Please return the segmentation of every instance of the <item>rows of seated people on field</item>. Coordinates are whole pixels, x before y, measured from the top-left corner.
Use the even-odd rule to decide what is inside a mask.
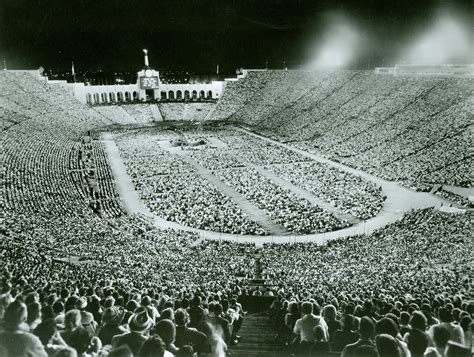
[[[161,175],[167,175],[186,174],[194,171],[192,167],[184,160],[177,155],[167,150],[160,147],[160,142],[165,142],[168,146],[171,141],[178,137],[172,133],[166,133],[160,132],[159,135],[146,133],[136,134],[138,135],[128,134],[119,136],[114,139],[120,151],[120,154],[127,168],[127,171],[132,178],[132,180]]]
[[[186,154],[201,165],[208,169],[212,171],[232,168],[243,167],[244,163],[237,159],[231,151],[224,150],[221,148],[205,148],[201,149],[193,150],[189,150]]]
[[[225,195],[216,187],[205,178],[198,174],[183,174],[185,175],[159,176],[152,179],[140,180],[134,183],[141,197],[152,212],[166,220],[176,222],[190,227],[226,233],[264,235],[266,231],[250,217],[229,197]]]
[[[334,214],[325,210],[302,197],[299,197],[288,189],[279,186],[253,169],[249,168],[238,168],[240,169],[220,170],[213,173],[224,183],[234,189],[252,203],[267,214],[271,218],[273,222],[281,225],[289,231],[301,234],[305,234],[335,230],[346,226],[347,222],[337,218]]]
[[[327,165],[308,161],[309,159],[291,150],[279,147],[265,141],[256,139],[249,135],[228,130],[220,133],[222,139],[229,145],[227,150],[218,149],[214,150],[201,150],[193,151],[191,156],[208,169],[217,170],[224,168],[239,167],[248,162],[264,167],[288,181],[313,193],[322,199],[336,206],[344,211],[362,219],[367,219],[376,215],[383,206],[383,198],[379,187],[358,177]],[[282,163],[291,165],[276,165]]]
[[[227,130],[222,133],[224,134],[222,140],[226,142],[230,150],[231,150],[240,157],[256,165],[265,166],[272,164],[285,164],[309,160],[308,158],[297,153],[289,149],[285,148],[279,146],[261,139],[257,138],[245,133],[231,130]]]
[[[307,190],[344,211],[362,219],[367,219],[376,215],[383,206],[383,197],[380,187],[359,177],[328,165],[316,162],[305,162],[289,165],[277,165],[269,166],[268,169],[288,181]]]
[[[181,308],[189,311],[188,327],[195,327],[206,335],[192,346],[199,351],[201,343],[213,351],[238,341],[237,332],[243,309],[234,301],[241,295],[262,295],[262,290],[249,290],[245,280],[238,282],[231,278],[239,270],[251,277],[252,246],[227,242],[203,242],[194,248],[189,244],[198,237],[187,232],[150,230],[144,221],[137,218],[105,221],[97,218],[53,217],[49,218],[7,216],[9,230],[2,242],[0,266],[2,270],[1,312],[3,316],[1,334],[0,343],[12,356],[23,348],[33,353],[53,352],[59,349],[71,347],[80,353],[89,348],[102,352],[117,348],[128,339],[114,336],[132,331],[144,336],[129,346],[135,355],[148,338],[157,334],[165,341],[165,350],[175,354],[185,353],[188,349],[179,350],[184,344],[180,338]],[[415,349],[443,351],[450,339],[449,348],[464,351],[463,344],[469,345],[472,334],[473,303],[469,301],[471,267],[467,261],[473,244],[469,239],[469,217],[427,210],[410,213],[400,222],[380,230],[372,236],[341,239],[322,247],[310,244],[268,245],[260,253],[265,274],[272,284],[263,293],[276,298],[271,308],[271,317],[277,336],[276,342],[286,344],[297,353],[322,348],[343,351],[343,356],[351,356],[359,345],[386,348],[375,335],[390,334],[387,338],[401,350],[396,356],[424,355]],[[70,252],[77,250],[96,264],[70,264],[52,258],[61,256],[61,248]],[[29,331],[40,339],[28,335],[26,344],[15,343],[14,331]],[[447,329],[443,344],[439,338],[436,325]],[[208,324],[223,326],[220,335],[214,334]],[[452,263],[442,268],[437,268],[439,263]],[[56,240],[54,246],[47,242],[48,238]]]
[[[158,207],[153,201],[157,196],[149,196],[150,190],[141,183],[144,178],[156,178],[176,185],[178,181],[185,185],[186,179],[196,179],[196,176],[183,176],[178,179],[157,177],[161,175],[184,174],[195,172],[190,164],[177,154],[182,154],[190,157],[211,171],[232,168],[224,172],[213,172],[217,177],[242,194],[260,208],[265,210],[276,223],[284,225],[288,230],[299,233],[322,232],[342,227],[346,224],[337,220],[335,216],[314,206],[272,183],[262,181],[255,172],[243,182],[236,176],[253,171],[245,170],[238,170],[234,172],[234,168],[254,164],[264,166],[291,182],[315,194],[324,200],[358,217],[366,219],[375,215],[382,208],[383,200],[380,189],[360,178],[314,162],[301,163],[287,168],[269,166],[273,164],[303,162],[309,159],[293,151],[239,132],[228,130],[220,130],[215,132],[207,131],[195,133],[191,131],[183,134],[188,141],[203,136],[209,140],[213,134],[228,145],[224,148],[213,148],[209,145],[187,146],[182,149],[177,149],[176,155],[161,147],[164,141],[167,145],[178,136],[170,132],[130,134],[118,137],[116,141],[120,149],[129,173],[134,181],[135,186],[148,191],[146,195],[149,206]],[[174,210],[170,218],[176,221]],[[158,188],[159,181],[152,184]],[[308,176],[309,180],[303,180],[304,175]],[[234,176],[232,183],[228,178]],[[169,211],[168,203],[164,203]],[[189,202],[183,206],[189,207]]]
[[[177,155],[159,147],[158,140],[164,140],[168,142],[176,138],[174,134],[156,136],[143,134],[138,136],[127,135],[118,138],[117,142],[128,171],[139,194],[151,211],[164,219],[196,228],[228,233],[261,235],[266,233],[257,223],[253,221],[228,197],[222,194],[217,188],[195,172],[191,165]]]
[[[411,78],[378,76],[368,72],[352,72],[312,73],[300,84],[306,91],[295,88],[293,80],[300,79],[301,73],[296,71],[291,73],[254,72],[225,91],[213,116],[218,117],[228,117],[257,125],[261,131],[293,141],[300,141],[317,150],[349,164],[373,171],[382,176],[419,185],[422,189],[425,183],[438,182],[464,186],[470,184],[469,172],[465,170],[464,163],[470,159],[467,141],[463,138],[472,118],[472,80],[463,78]],[[460,145],[453,145],[452,139],[461,141]],[[412,166],[421,168],[413,173]],[[225,103],[231,103],[230,107],[225,109]],[[439,152],[445,153],[442,157],[437,157]],[[236,102],[237,109],[231,104]]]
[[[182,120],[193,121],[197,121],[204,120],[215,105],[214,103],[157,103],[164,120],[178,121]]]

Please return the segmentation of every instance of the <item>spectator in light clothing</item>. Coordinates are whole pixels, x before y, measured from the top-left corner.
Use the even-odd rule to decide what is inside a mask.
[[[446,327],[450,334],[450,340],[458,343],[464,345],[464,332],[461,326],[457,325],[453,323],[453,316],[451,311],[447,307],[442,307],[439,311],[439,315],[440,323],[431,327],[428,332],[428,333],[432,339],[434,332],[434,327],[440,325]]]
[[[328,335],[328,329],[327,325],[324,320],[321,316],[316,316],[313,312],[313,304],[309,302],[304,302],[301,308],[303,317],[297,320],[293,330],[294,334],[298,336],[301,342],[305,342],[314,343],[314,335],[313,331],[315,327],[319,325],[323,328],[325,338],[327,339]]]

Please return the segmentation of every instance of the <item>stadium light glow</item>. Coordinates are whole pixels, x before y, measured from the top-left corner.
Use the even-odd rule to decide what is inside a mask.
[[[455,16],[446,12],[440,12],[430,27],[424,32],[414,39],[412,43],[407,48],[400,61],[410,63],[432,65],[449,63],[453,61],[465,61],[472,62],[472,48],[468,26],[459,16]]]
[[[359,30],[343,15],[332,15],[327,18],[328,25],[325,30],[320,43],[310,48],[310,59],[306,64],[307,69],[312,70],[344,68],[350,65],[358,55],[358,49],[361,47],[362,37]]]

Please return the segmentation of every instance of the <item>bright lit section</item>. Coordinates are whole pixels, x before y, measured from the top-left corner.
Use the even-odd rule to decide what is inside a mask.
[[[468,25],[464,24],[463,21],[451,15],[445,13],[437,17],[429,29],[416,38],[406,52],[402,59],[404,62],[420,64],[431,64],[429,65],[449,63],[453,61],[459,60],[471,62],[470,57],[471,46]]]
[[[347,67],[356,57],[361,44],[361,35],[354,25],[349,22],[344,16],[336,15],[331,18],[320,43],[312,51],[313,53],[312,58],[308,63],[307,67],[311,70],[315,70]]]

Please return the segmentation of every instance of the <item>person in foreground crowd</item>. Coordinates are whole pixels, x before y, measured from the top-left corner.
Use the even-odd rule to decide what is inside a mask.
[[[310,302],[304,302],[301,307],[303,317],[302,317],[296,321],[293,332],[298,337],[294,342],[296,350],[300,351],[309,349],[311,345],[315,340],[314,330],[316,326],[320,326],[323,332],[324,341],[328,337],[327,326],[323,318],[312,313],[314,307],[319,315],[319,306],[314,304]]]
[[[146,333],[152,328],[153,324],[152,319],[148,315],[146,311],[141,311],[134,314],[129,318],[128,325],[130,331],[125,333],[113,336],[111,344],[113,348],[118,347],[125,345],[129,348],[134,355],[138,355],[140,349],[143,344],[147,339]]]
[[[27,309],[25,304],[19,300],[15,300],[6,308],[3,318],[3,332],[0,333],[0,352],[5,353],[6,356],[31,356],[46,357],[48,356],[40,339],[32,333],[28,332],[28,328],[26,324],[27,316]]]
[[[365,316],[361,318],[359,325],[359,340],[354,343],[346,345],[342,352],[341,357],[351,357],[355,356],[355,351],[358,347],[363,346],[368,346],[374,349],[375,345],[373,339],[375,328],[374,322],[369,317]]]

